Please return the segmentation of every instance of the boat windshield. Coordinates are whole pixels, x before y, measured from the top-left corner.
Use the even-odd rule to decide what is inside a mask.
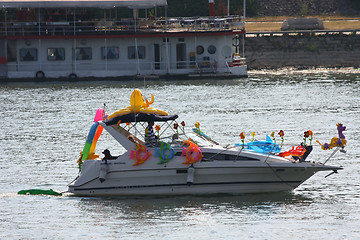
[[[194,133],[186,133],[186,138],[189,139],[189,138],[195,143],[200,146],[207,146],[212,145],[215,143],[210,141],[209,140]],[[185,138],[184,140],[186,140]]]

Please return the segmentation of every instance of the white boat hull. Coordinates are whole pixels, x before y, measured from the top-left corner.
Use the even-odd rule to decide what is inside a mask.
[[[290,161],[281,161],[267,163],[260,161],[218,161],[202,162],[194,164],[195,170],[192,183],[188,182],[188,165],[182,164],[183,158],[176,157],[167,164],[163,165],[158,165],[155,159],[150,158],[146,163],[140,166],[132,166],[129,160],[124,155],[118,159],[113,161],[109,161],[107,165],[108,169],[106,175],[105,181],[101,182],[99,178],[101,165],[105,162],[98,160],[92,160],[86,161],[82,172],[76,180],[69,185],[69,192],[79,195],[88,196],[115,196],[138,195],[172,195],[195,194],[213,194],[224,193],[231,194],[252,193],[269,192],[290,191],[294,189],[311,176],[318,171],[332,170],[336,170],[341,168],[308,163],[293,163]]]

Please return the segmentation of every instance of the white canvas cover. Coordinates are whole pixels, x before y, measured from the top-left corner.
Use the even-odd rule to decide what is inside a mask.
[[[119,7],[140,8],[150,8],[167,5],[167,0],[116,0],[112,1],[106,0],[0,0],[0,6],[3,8],[59,8],[57,7],[64,8],[86,7],[105,8]]]

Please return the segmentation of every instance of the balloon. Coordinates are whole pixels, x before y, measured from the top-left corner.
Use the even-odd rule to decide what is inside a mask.
[[[130,99],[130,106],[126,107],[126,108],[115,111],[115,112],[108,116],[108,120],[109,119],[119,116],[126,115],[130,113],[139,113],[156,114],[164,116],[166,116],[169,114],[166,112],[152,107],[148,107],[154,102],[154,97],[152,93],[151,95],[151,99],[150,103],[146,98],[144,102],[144,97],[139,89],[135,89],[132,93]]]
[[[99,125],[99,123],[98,122],[94,122],[90,129],[86,142],[84,147],[83,152],[82,160],[86,160],[89,154],[91,146],[93,142],[94,137],[97,129]]]

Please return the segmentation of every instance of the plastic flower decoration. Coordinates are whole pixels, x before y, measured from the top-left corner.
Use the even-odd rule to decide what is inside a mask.
[[[183,132],[185,132],[184,127],[185,129],[185,122],[183,120],[181,123]]]
[[[308,131],[310,138],[309,137],[310,146],[312,144],[313,136],[313,132],[310,130],[308,130]]]
[[[179,127],[178,123],[175,122],[173,126],[173,127],[176,131],[177,137],[179,135],[178,132],[178,127]]]
[[[161,128],[160,129],[160,125],[156,125],[155,128],[155,129],[157,132],[159,138],[159,132]]]
[[[275,134],[274,130],[270,135],[271,136],[274,143],[276,143]]]
[[[310,134],[309,135],[309,131],[305,131],[304,134],[304,139],[303,137],[304,143],[305,146],[306,144],[306,139],[309,138]]]
[[[198,130],[200,127],[200,123],[197,121],[196,120],[195,126]]]
[[[242,149],[244,149],[245,137],[244,131],[243,133],[242,131],[239,135],[241,139],[242,143]]]
[[[253,136],[252,143],[255,139],[255,132],[251,132],[252,138]]]
[[[284,140],[284,131],[282,130],[281,129],[278,133],[278,134],[281,138],[281,140],[280,149],[282,147]]]
[[[126,122],[126,126],[128,126],[128,130],[130,130],[131,122]]]

